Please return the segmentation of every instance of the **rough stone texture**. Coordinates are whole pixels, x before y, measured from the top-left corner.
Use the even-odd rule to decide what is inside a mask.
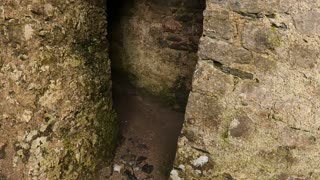
[[[22,1],[2,0],[0,4],[0,179],[91,179],[98,164],[103,160],[107,161],[111,156],[117,131],[115,116],[112,109],[110,82],[110,70],[107,50],[106,29],[105,1],[101,0],[88,1],[84,0],[77,1],[69,0],[27,0]]]
[[[202,33],[203,12],[205,4],[205,0],[147,0],[131,1],[129,0],[124,3],[120,2],[119,14],[114,15],[113,20],[111,33],[111,53],[114,70],[126,74],[133,84],[143,88],[156,95],[161,95],[174,103],[177,102],[184,107],[191,87],[192,76],[197,60],[196,51],[197,53],[199,39]]]
[[[179,140],[175,168],[171,174],[173,179],[296,179],[320,179],[320,146],[318,142],[320,138],[319,130],[320,124],[320,100],[319,87],[320,83],[319,62],[320,42],[319,38],[320,2],[315,0],[298,1],[280,0],[257,1],[245,0],[208,0],[206,9],[204,13],[204,32],[200,42],[199,57],[193,80],[192,91],[189,98],[183,131]],[[201,157],[208,157],[208,161],[201,164],[194,162]]]

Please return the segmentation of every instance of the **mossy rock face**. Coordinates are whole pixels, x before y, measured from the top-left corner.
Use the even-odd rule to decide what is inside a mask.
[[[320,81],[316,63],[319,59],[319,35],[314,24],[318,21],[311,16],[319,14],[318,10],[313,10],[318,3],[314,2],[270,1],[257,1],[243,0],[238,2],[232,1],[207,1],[207,8],[205,12],[204,35],[200,40],[199,59],[193,78],[192,92],[189,97],[183,130],[179,140],[174,168],[171,174],[172,179],[259,179],[263,180],[276,179],[319,179],[318,163],[320,146],[316,142],[320,137],[318,132],[320,123],[318,116],[320,103],[317,85]]]
[[[0,23],[5,27],[0,30],[0,34],[4,35],[0,42],[0,62],[1,66],[0,73],[0,143],[6,144],[6,156],[1,166],[2,173],[6,176],[15,179],[93,179],[98,166],[102,163],[109,163],[112,158],[118,136],[118,125],[115,112],[112,107],[111,86],[111,71],[107,48],[107,27],[105,1],[67,1],[31,2],[27,1],[16,2],[6,1],[0,3],[0,10],[5,15],[0,17]]]

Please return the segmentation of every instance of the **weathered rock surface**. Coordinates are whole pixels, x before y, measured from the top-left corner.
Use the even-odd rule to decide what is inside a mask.
[[[200,42],[199,57],[193,80],[192,91],[189,98],[183,131],[179,140],[175,168],[171,174],[173,179],[316,179],[320,178],[319,162],[320,158],[319,132],[320,122],[320,100],[319,87],[320,83],[319,62],[320,39],[319,41],[320,2],[315,0],[299,1],[280,0],[256,1],[243,0],[239,1],[209,0],[204,15],[204,32]],[[195,164],[200,157],[209,161]]]
[[[24,1],[1,0],[0,5],[0,157],[0,179],[91,179],[98,164],[102,159],[106,161],[110,158],[114,147],[114,141],[117,129],[112,108],[110,81],[110,69],[107,51],[105,1],[101,0],[88,1],[84,0],[76,1],[70,0]]]
[[[125,3],[120,2],[118,13],[112,16],[113,22],[111,25],[111,55],[114,70],[128,76],[132,83],[147,90],[152,93],[166,98],[172,103],[176,103],[184,107],[186,103],[191,86],[192,75],[196,64],[197,58],[196,54],[199,40],[202,32],[202,26],[203,18],[202,14],[205,4],[205,0],[175,0],[173,1],[141,0],[131,1]]]

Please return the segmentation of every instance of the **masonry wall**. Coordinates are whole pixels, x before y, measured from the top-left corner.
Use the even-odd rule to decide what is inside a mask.
[[[261,1],[254,1],[248,0],[234,1],[209,0],[204,15],[204,32],[200,42],[198,63],[193,78],[192,91],[189,98],[183,131],[179,140],[175,168],[171,173],[172,179],[316,179],[320,178],[319,161],[320,157],[319,152],[320,103],[319,88],[320,83],[319,64],[319,24],[320,20],[319,1],[312,0],[300,1],[279,0]]]
[[[110,73],[110,64],[107,51],[105,1],[101,0],[88,1],[84,0],[76,1],[63,0],[37,1],[23,1],[1,0],[0,5],[0,179],[92,179],[98,164],[109,161],[112,156],[117,132],[117,125],[115,121],[115,115],[112,109]]]
[[[191,80],[197,59],[196,52],[197,52],[199,39],[202,33],[202,28],[204,4],[203,0],[196,1],[190,0],[166,0],[162,1],[146,0],[132,1],[128,0],[121,4],[117,14],[112,17],[111,34],[110,39],[112,58],[111,56],[114,71],[119,73],[128,78],[133,84],[146,90],[153,94],[161,96],[172,103],[184,108],[191,86]]]

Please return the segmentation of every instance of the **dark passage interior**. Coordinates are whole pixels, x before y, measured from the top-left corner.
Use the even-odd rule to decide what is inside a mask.
[[[113,166],[114,170],[112,174],[105,174],[104,177],[108,179],[168,179],[172,168],[175,155],[178,137],[182,127],[187,100],[191,87],[192,76],[197,60],[196,54],[200,37],[202,33],[203,11],[205,7],[205,0],[200,0],[108,0],[108,28],[109,54],[112,64],[113,98],[116,111],[121,124],[122,141],[117,150]]]

